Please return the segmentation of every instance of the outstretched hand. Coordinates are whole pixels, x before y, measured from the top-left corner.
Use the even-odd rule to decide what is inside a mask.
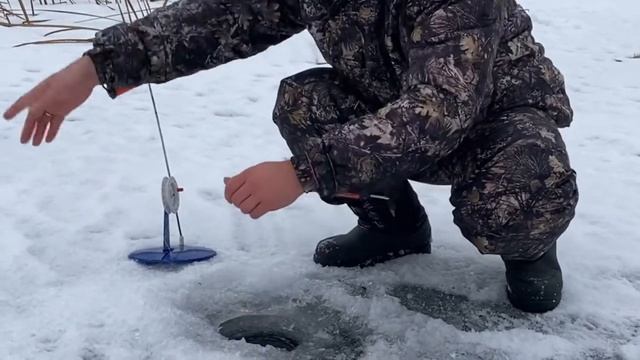
[[[95,86],[99,83],[95,68],[90,58],[84,56],[60,71],[50,76],[20,98],[11,106],[7,109],[3,116],[6,120],[10,120],[27,108],[28,114],[24,124],[20,140],[24,144],[32,141],[34,146],[40,145],[44,139],[48,143],[54,140],[64,119],[75,109],[87,100]]]
[[[254,220],[269,212],[283,208],[294,202],[303,192],[303,188],[298,179],[294,169],[290,161],[281,161],[279,162],[265,162],[249,168],[234,177],[224,179],[226,187],[225,192],[225,199],[234,205],[244,213],[250,215]]]

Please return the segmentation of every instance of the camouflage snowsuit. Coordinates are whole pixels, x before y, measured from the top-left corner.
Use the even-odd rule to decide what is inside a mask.
[[[307,28],[331,67],[312,69],[282,80],[273,117],[293,153],[292,161],[305,190],[318,192],[326,202],[341,203],[343,194],[369,195],[383,193],[385,188],[406,180],[452,185],[451,202],[454,206],[454,221],[482,253],[501,254],[508,258],[535,258],[547,250],[571,222],[578,197],[576,183],[558,127],[568,127],[573,117],[562,76],[531,36],[531,21],[524,9],[511,0],[182,0],[129,25],[120,24],[98,33],[90,52],[102,83],[113,98],[119,90],[150,82],[160,83],[255,54]]]

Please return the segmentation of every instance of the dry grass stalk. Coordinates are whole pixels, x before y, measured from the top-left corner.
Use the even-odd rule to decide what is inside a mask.
[[[120,15],[122,19],[122,22],[127,22],[125,16],[126,14],[129,19],[129,23],[134,21],[133,16],[137,20],[140,19],[138,12],[142,16],[148,15],[154,10],[151,6],[148,0],[137,0],[139,10],[134,7],[130,0],[122,0],[124,3],[127,11],[125,12],[120,4],[120,1],[116,1]],[[131,14],[133,14],[132,18]]]
[[[3,15],[8,20],[5,22],[0,21],[0,26],[9,27],[26,27],[53,28],[54,30],[45,34],[44,37],[69,31],[84,30],[99,31],[100,29],[90,27],[74,25],[41,24],[49,20],[37,20],[29,19],[23,0],[19,0],[23,14],[17,14],[10,11],[0,3],[0,15]],[[113,17],[120,17],[124,23],[128,17],[130,24],[134,19],[139,19],[138,11],[142,17],[149,14],[154,10],[148,0],[136,0],[139,9],[135,8],[130,0],[115,0],[117,7],[118,13],[107,16],[101,16],[88,13],[60,10],[37,9],[40,12],[64,13],[74,15],[86,16],[89,19],[84,19],[75,23],[79,23],[101,19],[120,22]],[[64,44],[71,43],[90,43],[94,39],[54,39],[52,40],[46,40],[29,42],[16,45],[15,47],[20,47],[30,45]],[[11,23],[9,16],[15,16],[25,21],[20,24]],[[98,4],[102,3],[107,4],[109,0],[93,0]],[[36,14],[33,6],[34,0],[30,0],[32,7],[32,14]],[[41,5],[43,1],[46,5],[48,0],[38,0]],[[162,7],[166,6],[169,0],[165,0]],[[122,7],[121,2],[124,2],[127,11]],[[72,3],[74,0],[67,0]],[[53,4],[55,0],[51,0]]]
[[[139,18],[137,14],[137,12],[134,7],[130,0],[124,0],[125,2],[132,11],[136,20],[139,20]]]
[[[62,10],[37,9],[40,12],[61,13],[66,14],[84,16],[90,18],[83,20],[74,22],[79,23],[90,21],[99,20],[97,19],[104,20],[108,20],[116,22],[119,21],[112,18],[119,16],[119,14],[115,14],[107,16],[102,16],[96,15],[89,13]]]
[[[116,1],[116,3],[118,7],[120,14],[122,18],[122,22],[125,23],[126,23],[125,16],[119,1],[117,0]]]
[[[5,18],[7,22],[7,23],[11,24],[11,20],[9,16],[10,13],[3,8],[1,4],[0,5],[0,12]]]
[[[23,14],[27,23],[29,23],[30,22],[27,11],[24,5],[23,0],[18,0],[20,6],[23,12]]]
[[[11,24],[11,18],[17,18],[19,19],[21,23],[25,23],[26,21],[25,15],[16,12],[10,7],[10,3],[6,2],[6,4],[9,6],[5,6],[5,3],[0,2],[0,15],[2,16],[6,19],[7,23]]]
[[[1,1],[0,4],[0,15],[4,16],[7,22],[7,23],[11,23],[11,21],[9,17],[10,13],[9,11],[5,9],[4,5]]]
[[[87,19],[75,21],[76,24],[89,22],[94,21],[100,19],[109,20],[118,23],[120,22],[120,19],[115,19],[120,17],[121,16],[119,12],[114,14],[105,16],[98,16],[92,15],[92,17]]]
[[[143,0],[136,0],[138,4],[138,6],[141,10],[142,15],[146,15],[149,14],[151,11],[150,6],[149,8],[148,3]],[[146,11],[146,14],[145,13]]]
[[[125,8],[126,8],[129,19],[129,23],[133,22],[133,18],[131,16],[131,12],[134,11],[134,10],[129,7],[129,3],[125,0],[123,0],[124,4],[125,4]]]
[[[20,47],[30,45],[42,45],[59,44],[82,43],[90,43],[94,40],[91,38],[87,39],[57,39],[38,41],[24,43],[13,46],[16,47]]]
[[[0,22],[0,26],[9,27],[28,27],[49,28],[53,28],[73,30],[85,30],[98,31],[101,29],[81,26],[65,25],[43,24],[39,24],[34,22],[21,24],[11,24]]]

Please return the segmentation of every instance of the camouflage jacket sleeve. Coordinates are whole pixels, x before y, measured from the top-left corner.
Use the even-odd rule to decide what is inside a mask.
[[[493,0],[473,1],[456,1],[432,13],[419,16],[410,31],[407,46],[409,68],[402,78],[404,92],[399,98],[373,113],[349,122],[307,143],[304,156],[291,159],[300,179],[307,191],[317,191],[325,198],[331,198],[340,193],[366,194],[375,190],[379,185],[383,188],[386,181],[399,178],[408,178],[428,168],[457,148],[486,105],[492,90],[492,70],[505,19],[504,2]]]
[[[144,83],[162,83],[178,77],[184,76],[234,60],[254,55],[304,29],[304,25],[300,22],[296,0],[181,0],[130,24],[119,24],[97,33],[94,40],[94,47],[86,53],[94,62],[100,81],[111,97],[116,97],[120,90],[134,87]]]

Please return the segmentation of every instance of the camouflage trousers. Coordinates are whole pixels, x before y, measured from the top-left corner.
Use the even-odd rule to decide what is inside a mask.
[[[534,108],[524,107],[497,114],[491,114],[472,128],[456,150],[424,171],[412,175],[408,180],[437,185],[451,185],[450,203],[454,206],[453,216],[464,237],[473,243],[482,254],[500,254],[507,259],[534,259],[546,252],[567,228],[574,215],[578,197],[575,172],[571,169],[565,145],[555,123],[542,111]],[[274,121],[293,153],[298,154],[303,143],[310,137],[318,137],[332,128],[368,113],[374,112],[380,104],[373,104],[361,98],[330,68],[319,68],[305,71],[282,80],[274,111]],[[302,124],[292,123],[290,114],[294,112],[309,119]],[[400,183],[408,179],[394,179]]]

